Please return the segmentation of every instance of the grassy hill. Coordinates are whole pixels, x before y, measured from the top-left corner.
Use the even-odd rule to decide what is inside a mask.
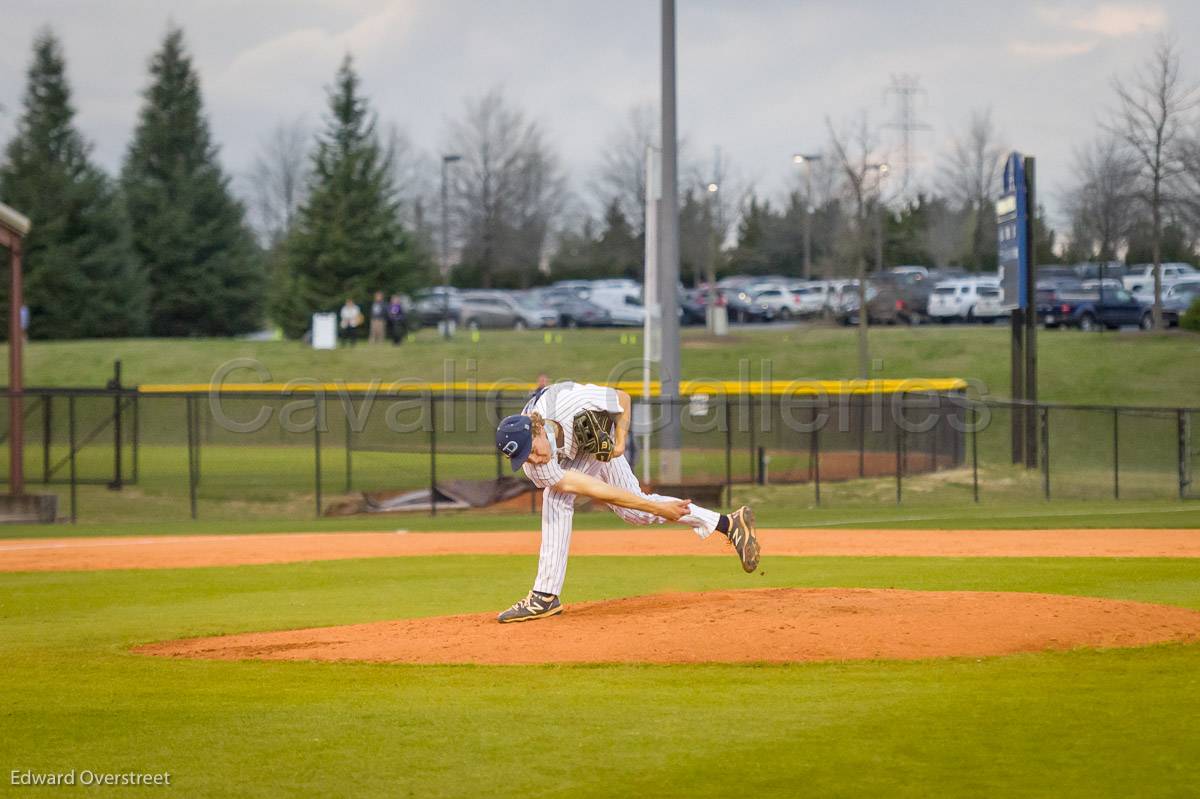
[[[552,377],[597,381],[640,378],[641,331],[564,330],[547,339],[541,332],[484,331],[476,343],[463,334],[448,343],[425,330],[400,347],[382,345],[318,352],[298,342],[256,342],[232,340],[110,340],[31,343],[26,350],[26,384],[34,386],[102,386],[111,375],[113,359],[122,359],[125,384],[208,382],[221,365],[238,358],[250,358],[264,366],[273,382],[304,378],[331,381],[472,379],[532,381],[542,370]],[[1102,404],[1197,405],[1200,397],[1200,336],[1178,332],[1147,334],[1133,332],[1086,334],[1073,331],[1040,331],[1040,396],[1047,401]],[[698,330],[685,331],[681,348],[685,378],[765,379],[852,378],[857,374],[854,330],[803,325],[790,329],[741,328],[727,338],[715,339]],[[1001,327],[878,328],[871,331],[872,378],[960,377],[975,381],[983,393],[1001,398],[1009,395],[1009,341],[1007,328]],[[264,378],[247,368],[232,374],[233,382],[257,382]]]

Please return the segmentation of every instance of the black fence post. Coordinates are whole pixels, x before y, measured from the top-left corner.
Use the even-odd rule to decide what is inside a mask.
[[[190,515],[194,521],[197,517],[197,493],[196,489],[197,475],[197,455],[196,451],[197,445],[194,412],[194,398],[189,394],[185,399],[185,405],[187,420],[188,462]]]
[[[77,520],[77,482],[76,459],[76,449],[75,445],[76,437],[75,395],[68,395],[68,437],[70,465],[70,520],[73,525]]]
[[[765,485],[768,478],[767,474],[766,461],[767,455],[764,447],[759,446],[756,451],[756,482],[760,485]]]
[[[866,433],[865,406],[866,394],[857,394],[858,402],[857,427],[858,439],[858,473],[860,478],[865,477],[865,445]]]
[[[810,470],[814,486],[814,497],[815,505],[819,507],[821,502],[820,487],[820,443],[819,430],[816,423],[817,411],[815,403],[812,407],[811,419],[812,427],[810,434]]]
[[[756,483],[759,479],[756,473],[757,462],[756,461],[756,451],[757,453],[754,417],[755,397],[747,392],[747,405],[748,411],[747,416],[749,427],[749,453],[750,483]]]
[[[131,456],[131,479],[134,484],[139,483],[139,459],[140,437],[140,393],[135,390],[132,396],[132,425]]]
[[[314,398],[314,437],[315,493],[316,517],[320,519],[322,511],[322,481],[321,458],[321,438],[322,400],[320,392],[317,392]]]
[[[199,408],[193,397],[192,413],[193,417],[193,433],[195,444],[194,454],[195,468],[195,479],[198,486],[202,479],[202,438]]]
[[[1119,451],[1119,408],[1113,408],[1113,424],[1112,428],[1113,436],[1112,440],[1113,448],[1113,487],[1114,499],[1120,500]]]
[[[978,459],[977,439],[978,433],[978,410],[977,406],[972,406],[971,445],[972,473],[973,499],[975,503],[979,502]]]
[[[352,490],[352,449],[353,445],[350,412],[343,406],[345,425],[345,492],[348,493]]]
[[[1049,500],[1051,496],[1050,480],[1049,417],[1048,413],[1050,408],[1047,405],[1040,407],[1042,464],[1043,480],[1043,491],[1045,500]]]
[[[494,448],[495,463],[497,480],[501,480],[503,476],[503,467],[501,455],[499,448]],[[498,396],[493,396],[492,407],[496,425],[500,420],[500,402]],[[490,426],[491,420],[488,421]]]
[[[1187,413],[1183,408],[1176,411],[1177,416],[1178,456],[1178,483],[1179,499],[1186,499],[1189,482],[1188,468],[1190,459],[1188,421]]]
[[[43,484],[48,484],[50,479],[50,465],[52,438],[52,395],[48,393],[42,396],[43,418]]]
[[[731,504],[732,500],[732,432],[731,405],[729,396],[726,392],[725,399],[725,499],[727,504]]]
[[[113,369],[113,376],[107,387],[114,392],[113,403],[113,429],[114,457],[113,478],[108,487],[112,490],[122,490],[122,398],[121,381],[121,360],[114,360]]]
[[[896,505],[902,504],[902,483],[905,459],[905,432],[903,424],[904,412],[903,399],[901,395],[900,401],[899,416],[893,412],[893,418],[896,429],[895,475],[896,485]]]
[[[430,516],[436,516],[437,510],[436,465],[436,452],[437,448],[436,439],[437,418],[436,409],[436,401],[431,392],[429,396],[430,440]]]

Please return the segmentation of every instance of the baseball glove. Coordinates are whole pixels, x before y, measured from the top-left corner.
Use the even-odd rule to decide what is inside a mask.
[[[608,462],[612,457],[615,444],[612,433],[613,419],[609,414],[600,411],[586,410],[578,413],[573,419],[573,432],[578,451],[590,453],[599,461]]]

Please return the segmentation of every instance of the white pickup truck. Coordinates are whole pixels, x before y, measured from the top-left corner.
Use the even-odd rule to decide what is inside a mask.
[[[1147,302],[1153,302],[1154,283],[1153,272],[1154,268],[1152,264],[1138,264],[1131,273],[1124,276],[1122,281],[1126,289],[1138,299]],[[1164,288],[1182,280],[1195,279],[1200,278],[1200,272],[1190,265],[1185,263],[1165,263],[1161,265],[1162,283]]]

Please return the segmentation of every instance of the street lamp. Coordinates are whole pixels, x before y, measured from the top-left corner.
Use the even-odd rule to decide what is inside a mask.
[[[456,154],[444,154],[442,158],[441,179],[441,275],[443,287],[443,316],[442,320],[443,336],[447,339],[451,338],[449,314],[449,270],[448,215],[447,184],[448,168],[450,164],[460,161],[463,156]]]
[[[805,280],[811,279],[811,217],[813,212],[812,201],[812,186],[811,175],[813,163],[822,159],[821,154],[806,154],[798,153],[793,156],[793,164],[804,167],[805,173],[805,208],[803,232],[803,245],[804,249],[803,276]]]
[[[727,319],[720,318],[725,308],[718,308],[716,301],[716,263],[720,250],[722,229],[719,198],[720,185],[715,182],[709,182],[706,187],[708,194],[708,215],[712,226],[710,248],[706,273],[707,290],[706,295],[706,326],[709,332],[716,335],[725,335],[727,328]]]
[[[877,174],[875,197],[876,203],[875,258],[877,271],[882,271],[883,265],[883,213],[881,195],[881,182],[890,173],[890,164],[885,163],[868,164],[867,169]]]

